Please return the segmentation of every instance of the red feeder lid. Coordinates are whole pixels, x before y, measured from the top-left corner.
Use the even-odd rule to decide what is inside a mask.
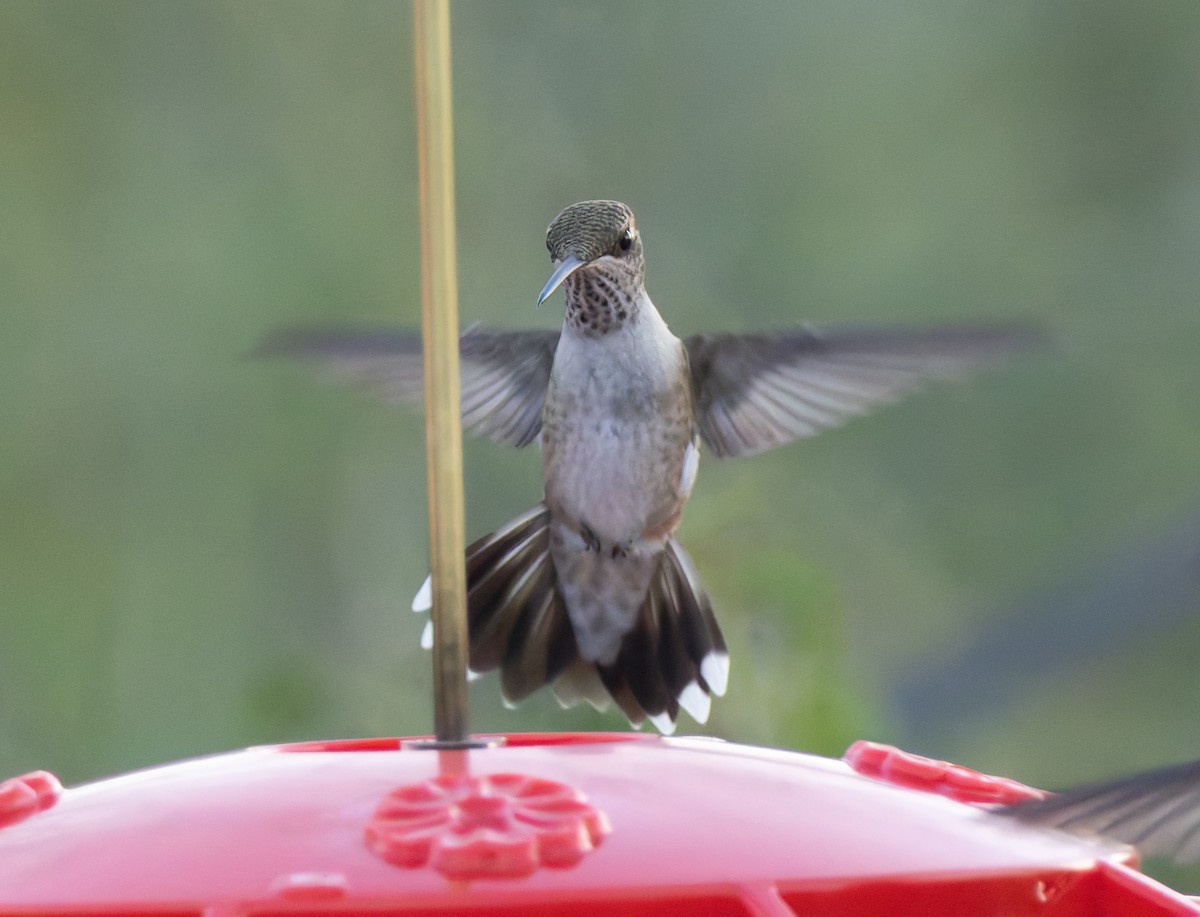
[[[845,762],[705,740],[626,734],[508,735],[502,745],[474,751],[436,752],[405,747],[396,739],[322,742],[259,748],[160,767],[61,791],[46,774],[0,784],[0,915],[80,914],[129,917],[149,915],[430,913],[732,915],[969,914],[1148,915],[1198,913],[1189,901],[1134,871],[1130,848],[1101,845],[1001,819],[964,800],[1004,801],[1037,791],[879,746],[856,744]]]

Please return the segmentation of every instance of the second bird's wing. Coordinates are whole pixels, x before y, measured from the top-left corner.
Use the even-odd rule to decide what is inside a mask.
[[[460,337],[461,400],[463,424],[472,433],[506,445],[521,447],[536,439],[541,427],[542,411],[559,331],[497,331],[472,327]],[[360,385],[388,401],[403,401],[420,404],[423,394],[423,354],[420,334],[413,331],[380,329],[314,328],[281,330],[268,337],[255,354],[285,356],[315,361],[338,378]]]
[[[1106,782],[1089,784],[1041,799],[1019,803],[996,810],[1000,813],[1026,823],[1055,828],[1079,835],[1113,840],[1135,845],[1144,856],[1167,856],[1182,862],[1200,862],[1200,761],[1193,761]]]
[[[690,363],[700,431],[707,445],[718,456],[751,455],[819,432],[911,392],[927,380],[957,377],[1039,343],[1042,335],[1027,326],[949,326],[924,329],[870,328],[799,329],[770,334],[701,334],[684,340]]]

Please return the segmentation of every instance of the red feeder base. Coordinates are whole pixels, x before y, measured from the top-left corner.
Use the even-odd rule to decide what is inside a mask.
[[[627,734],[510,735],[495,747],[469,751],[421,751],[395,739],[320,742],[254,749],[160,767],[65,790],[41,773],[0,785],[0,916],[79,914],[127,917],[158,915],[414,914],[827,915],[1156,915],[1200,913],[1193,903],[1136,872],[1131,849],[1089,842],[992,816],[980,803],[1009,802],[1035,790],[880,746],[856,743],[845,762],[706,740]]]

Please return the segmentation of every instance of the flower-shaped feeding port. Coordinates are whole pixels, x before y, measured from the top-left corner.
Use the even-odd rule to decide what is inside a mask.
[[[612,829],[605,815],[580,792],[567,784],[522,774],[499,774],[476,776],[442,775],[398,788],[385,796],[365,828],[365,842],[373,852],[391,864],[406,867],[430,866],[452,879],[515,878],[530,875],[540,867],[570,867],[595,848]]]

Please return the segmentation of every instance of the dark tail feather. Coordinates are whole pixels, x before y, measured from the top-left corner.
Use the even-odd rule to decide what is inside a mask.
[[[507,702],[515,704],[544,685],[554,680],[578,654],[571,625],[553,581],[553,570],[550,569],[541,594],[527,609],[518,626],[511,634],[507,653],[502,666],[502,691]]]
[[[468,547],[466,563],[470,654],[470,670],[481,674],[499,668],[504,699],[513,705],[544,685],[555,680],[578,656],[573,632],[556,586],[554,569],[549,553],[549,510],[541,503],[501,528]]]
[[[553,581],[553,570],[547,555],[549,512],[540,506],[541,512],[527,512],[496,532],[474,543],[468,548],[466,561],[470,665],[473,671],[481,673],[497,668],[504,660],[512,632],[517,628],[526,609]]]
[[[600,667],[601,679],[630,719],[638,726],[647,713],[652,717],[665,713],[669,722],[673,723],[678,713],[677,691],[673,693],[659,662],[661,627],[663,613],[661,591],[656,587],[662,571],[661,566],[633,628],[624,638],[617,659],[613,665]],[[621,702],[625,690],[629,694],[626,703]]]
[[[467,548],[466,567],[470,660],[471,671],[482,673],[506,666],[512,655],[511,648],[523,643],[530,627],[529,615],[545,604],[546,594],[554,592],[554,573],[548,552],[550,515],[544,504],[539,504],[497,531],[477,541]]]
[[[706,721],[712,696],[724,694],[728,671],[728,655],[709,600],[685,550],[674,540],[668,541],[635,625],[624,638],[617,660],[603,667],[581,659],[549,553],[550,512],[540,503],[500,529],[469,546],[466,561],[471,670],[479,674],[499,668],[504,699],[514,704],[549,682],[565,707],[587,701],[601,710],[614,701],[636,727],[648,718],[663,732],[671,732],[681,707],[700,723]]]
[[[625,678],[625,673],[615,665],[611,666],[597,666],[593,663],[588,663],[596,670],[600,680],[609,697],[625,715],[635,728],[640,728],[647,718],[648,713],[639,702]],[[669,732],[674,730],[672,721],[664,731]]]
[[[674,576],[670,560],[665,558],[659,574],[663,580],[664,599],[661,604],[663,612],[660,619],[659,646],[658,662],[667,691],[678,709],[678,699],[691,683],[700,684],[697,659],[704,659],[703,650],[694,658],[692,649],[685,638],[686,620],[689,616],[678,579]],[[692,709],[688,712],[697,720],[705,719],[703,709]]]
[[[691,558],[681,544],[672,539],[664,552],[664,562],[673,578],[678,597],[678,620],[687,656],[698,665],[700,687],[709,695],[723,696],[727,686],[729,665],[727,648],[707,594],[703,588]]]

